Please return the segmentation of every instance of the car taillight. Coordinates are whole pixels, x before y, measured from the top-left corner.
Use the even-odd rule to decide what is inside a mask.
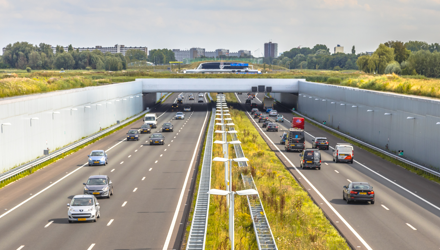
[[[354,150],[352,150],[352,158],[354,155]]]
[[[278,126],[275,127],[278,128]]]
[[[357,192],[355,191],[350,191],[350,194],[357,194]]]
[[[325,144],[328,144],[328,142],[325,142]]]
[[[303,163],[305,163],[305,160],[303,158]]]
[[[321,164],[321,159],[320,162]]]
[[[373,192],[375,191],[371,191],[367,193],[370,195],[375,193]]]
[[[337,154],[335,155],[339,155],[339,154],[337,149]]]

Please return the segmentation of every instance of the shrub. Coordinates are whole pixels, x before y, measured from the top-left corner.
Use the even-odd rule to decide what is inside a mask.
[[[86,70],[91,70],[93,68],[89,66],[88,67],[87,65]]]
[[[62,71],[64,71],[64,68],[59,69]]]
[[[29,67],[27,67],[26,70],[29,74],[31,72],[31,68]]]
[[[333,69],[333,70],[338,71],[342,70],[339,66],[335,66]]]
[[[394,73],[395,74],[399,74],[399,76],[402,72],[402,70],[399,63],[395,61],[390,63],[386,66],[385,70],[385,74],[390,74]]]
[[[329,79],[328,77],[327,83],[332,84],[339,84],[341,83],[341,79],[339,78],[334,77],[330,77]]]

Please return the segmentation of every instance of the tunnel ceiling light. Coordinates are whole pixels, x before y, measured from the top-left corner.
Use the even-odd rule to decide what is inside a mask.
[[[312,98],[312,96],[309,96],[309,98]]]
[[[322,101],[326,101],[326,99],[322,99]]]
[[[342,103],[339,105],[343,106],[346,105]]]
[[[440,122],[437,122],[436,125],[440,125]]]
[[[357,108],[357,106],[355,105],[353,105],[352,108]]]
[[[317,97],[315,100],[319,100]]]
[[[331,104],[335,104],[335,102],[331,102]]]
[[[367,110],[367,112],[375,112],[372,110]]]
[[[393,114],[390,113],[384,113],[385,116],[389,116]]]
[[[417,119],[415,117],[407,117],[407,120]]]

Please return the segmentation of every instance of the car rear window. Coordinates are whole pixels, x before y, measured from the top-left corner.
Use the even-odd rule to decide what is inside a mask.
[[[339,152],[350,153],[353,151],[353,148],[349,146],[345,146],[347,147],[338,147]]]
[[[326,142],[328,140],[326,139],[319,139],[316,141],[321,142]]]
[[[298,132],[294,131],[296,132],[290,132],[289,137],[292,138],[304,138],[304,133],[302,132]]]
[[[369,185],[361,184],[353,184],[352,188],[356,190],[369,190],[370,188],[370,186]]]

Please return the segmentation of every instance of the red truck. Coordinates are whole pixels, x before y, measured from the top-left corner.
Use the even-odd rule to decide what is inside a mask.
[[[300,117],[293,117],[292,120],[292,128],[296,128],[304,130],[304,118]]]

